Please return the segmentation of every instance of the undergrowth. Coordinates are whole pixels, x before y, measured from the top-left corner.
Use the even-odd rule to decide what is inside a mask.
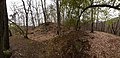
[[[88,58],[89,56],[86,52],[88,51],[90,47],[89,43],[88,39],[87,41],[89,34],[88,36],[87,32],[79,31],[74,31],[70,32],[69,34],[67,34],[60,36],[56,37],[49,41],[47,47],[46,46],[47,53],[47,57],[56,58]]]

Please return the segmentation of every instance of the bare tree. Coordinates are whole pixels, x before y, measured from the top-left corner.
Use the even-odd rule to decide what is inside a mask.
[[[30,5],[30,7],[31,19],[33,26],[33,30],[35,28],[35,24],[33,15],[32,6],[33,5]],[[30,1],[30,4],[32,4],[31,2],[33,1]]]
[[[28,35],[27,37],[28,31],[28,15],[31,4],[30,1],[32,0],[28,1],[29,5],[28,3],[28,8],[26,10],[26,6],[24,0],[22,0],[23,5],[25,13],[26,21],[26,29],[25,38],[29,39],[28,38]]]
[[[39,7],[40,5],[37,0],[35,0],[35,4],[37,5],[32,5],[33,9],[34,8],[36,12],[35,16],[36,14],[35,19],[37,23],[38,21],[38,26],[40,26],[40,21],[39,14],[42,14],[40,13],[39,12]]]
[[[46,23],[47,23],[46,12],[45,13],[46,7],[45,9],[46,5],[46,1],[44,0],[44,6],[43,4],[43,0],[41,0],[41,3],[44,16],[45,28],[46,33],[47,32],[47,28]]]

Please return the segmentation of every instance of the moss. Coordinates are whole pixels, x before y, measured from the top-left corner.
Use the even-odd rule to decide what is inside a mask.
[[[9,50],[4,50],[3,53],[6,58],[10,58],[10,57],[12,54],[13,53]]]

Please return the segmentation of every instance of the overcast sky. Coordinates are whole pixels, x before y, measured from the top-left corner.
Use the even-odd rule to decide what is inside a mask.
[[[10,8],[11,7],[13,2],[18,3],[16,4],[21,4],[22,3],[21,0],[6,0],[7,4],[7,7],[8,15],[12,14],[12,12]],[[51,4],[51,0],[46,0],[46,4],[49,5]]]
[[[20,1],[22,0],[7,0],[7,10],[8,8],[7,12],[8,10],[8,15],[12,14],[12,12],[10,8],[11,7],[13,2],[17,3],[18,5],[23,3]],[[119,11],[118,10],[110,9],[111,10],[109,14],[113,15],[110,17],[115,17],[119,15]],[[48,6],[49,5],[52,3],[51,0],[46,0]],[[119,0],[118,2],[120,2]]]

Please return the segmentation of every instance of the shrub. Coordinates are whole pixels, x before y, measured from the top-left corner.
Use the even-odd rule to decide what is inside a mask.
[[[76,23],[76,20],[72,18],[70,19],[66,19],[64,22],[64,26],[67,27],[74,27]]]

